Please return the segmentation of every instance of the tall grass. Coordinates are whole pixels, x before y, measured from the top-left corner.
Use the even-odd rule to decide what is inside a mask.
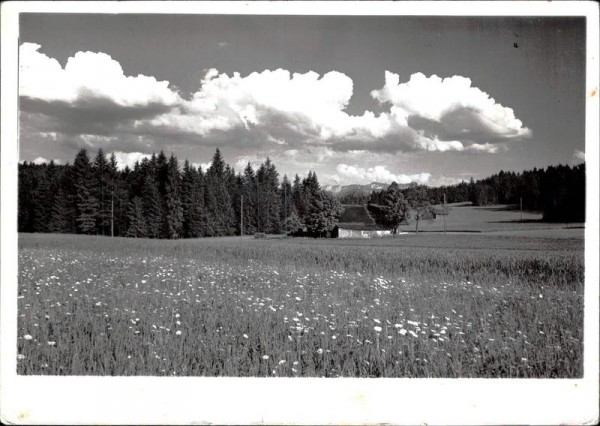
[[[188,241],[162,241],[73,236],[21,235],[19,242],[19,309],[18,370],[20,374],[174,375],[412,377],[578,377],[582,375],[583,301],[583,252],[569,241],[557,240],[544,251],[534,251],[535,239],[519,249],[443,248],[404,246],[381,247],[364,241],[351,245],[333,245],[310,241],[215,239]]]

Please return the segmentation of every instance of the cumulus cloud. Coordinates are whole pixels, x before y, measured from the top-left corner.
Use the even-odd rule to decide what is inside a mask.
[[[424,184],[428,182],[432,174],[426,173],[422,173],[409,175],[403,174],[396,174],[392,173],[383,166],[379,165],[374,167],[364,168],[354,165],[338,164],[336,168],[337,173],[343,177],[349,178],[354,181],[365,183],[377,182],[384,183],[388,183],[395,182],[399,184],[408,184],[414,182],[421,184]]]
[[[445,140],[461,137],[462,141],[481,142],[482,138],[502,140],[526,137],[531,133],[515,115],[513,110],[498,103],[486,93],[473,85],[470,79],[460,76],[441,78],[435,75],[428,77],[421,73],[416,73],[411,76],[408,82],[400,83],[400,75],[386,71],[385,76],[385,84],[382,89],[372,91],[371,95],[383,104],[391,104],[390,113],[398,124],[424,129],[435,134],[439,138]],[[413,118],[412,124],[408,121]]]
[[[37,165],[48,164],[52,161],[57,165],[59,165],[63,164],[63,161],[59,159],[57,159],[49,160],[43,157],[39,156],[30,162]],[[21,161],[20,163],[22,164],[23,162]]]
[[[83,102],[94,99],[103,99],[111,101],[122,107],[146,106],[151,104],[172,105],[176,104],[179,100],[178,94],[169,89],[169,81],[158,81],[153,77],[141,75],[135,76],[126,76],[120,64],[105,53],[85,52],[77,52],[74,56],[69,58],[64,69],[57,60],[49,57],[39,51],[41,45],[33,43],[24,43],[20,46],[19,53],[20,72],[19,77],[19,90],[20,96],[49,102],[53,101],[71,103],[79,101]]]
[[[334,154],[360,151],[378,153],[450,151],[496,154],[499,144],[529,136],[530,132],[515,115],[513,110],[498,103],[486,93],[472,85],[469,78],[458,76],[443,78],[415,73],[404,83],[398,74],[386,72],[383,88],[372,91],[373,98],[380,102],[385,111],[377,114],[369,110],[355,116],[347,111],[354,91],[353,79],[339,71],[295,73],[285,69],[265,70],[244,76],[236,72],[230,75],[213,68],[207,69],[197,91],[188,98],[182,98],[169,82],[143,75],[126,75],[118,61],[102,52],[78,52],[68,59],[64,67],[55,59],[40,52],[41,45],[24,42],[20,47],[20,102],[24,140],[40,140],[32,135],[46,135],[43,139],[57,144],[67,140],[84,146],[101,145],[105,147],[124,144],[120,151],[147,152],[165,146],[178,147],[178,151],[195,146],[227,146],[264,153],[270,150],[284,150],[290,159],[298,149],[310,149],[318,161],[328,161]]]
[[[247,138],[282,145],[325,145],[339,151],[366,150],[391,152],[404,151],[462,151],[473,144],[471,151],[496,152],[492,144],[513,139],[528,137],[531,133],[515,116],[512,109],[502,106],[480,89],[471,86],[470,79],[458,76],[442,79],[436,76],[427,77],[419,73],[413,74],[408,82],[401,84],[397,74],[387,72],[384,88],[372,91],[372,96],[390,110],[377,115],[369,110],[360,115],[351,115],[345,111],[353,94],[353,81],[345,74],[335,71],[320,75],[312,71],[302,74],[281,69],[256,72],[244,77],[237,73],[230,76],[211,68],[206,73],[200,88],[189,101],[183,101],[180,107],[160,115],[149,122],[150,127],[170,128],[204,136],[242,129]]]
[[[133,168],[133,167],[137,161],[142,161],[142,159],[151,157],[151,154],[147,154],[138,152],[131,152],[127,153],[118,151],[114,152],[116,158],[117,164],[117,168],[121,170],[126,167]]]
[[[49,162],[46,158],[40,157],[36,157],[32,162],[37,165],[39,165],[44,164]]]
[[[209,169],[212,164],[212,160],[211,162],[201,163],[192,163],[192,166],[199,168],[204,172],[205,172]]]

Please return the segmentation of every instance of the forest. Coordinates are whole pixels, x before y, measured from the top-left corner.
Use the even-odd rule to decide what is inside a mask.
[[[523,209],[543,211],[545,221],[580,222],[585,221],[585,164],[569,167],[561,165],[519,173],[502,171],[486,179],[437,188],[413,185],[403,188],[395,184],[369,195],[337,197],[321,188],[316,173],[311,171],[304,178],[296,175],[292,182],[285,174],[282,179],[272,161],[267,158],[256,170],[249,164],[237,174],[217,149],[207,170],[192,165],[186,160],[182,167],[174,153],[169,157],[162,151],[138,162],[131,168],[118,169],[115,154],[108,156],[101,148],[92,159],[86,149],[80,149],[71,165],[24,163],[18,165],[18,232],[67,233],[170,239],[236,235],[256,235],[288,233],[318,237],[328,235],[334,229],[346,203],[381,206],[382,222],[394,229],[409,219],[427,218],[435,213],[433,205],[442,203],[445,194],[447,204],[469,201],[476,205],[523,203]]]
[[[469,183],[463,182],[452,186],[426,187],[427,195],[433,204],[442,204],[446,195],[446,203],[470,202],[476,206],[494,205],[501,204],[518,206],[522,203],[523,210],[543,212],[543,220],[549,222],[585,222],[585,163],[573,167],[566,165],[550,166],[544,169],[534,169],[519,173],[502,171],[487,178],[475,181],[471,178]],[[380,204],[387,190],[373,192],[365,201],[370,204]],[[401,190],[405,192],[410,191],[410,186]]]
[[[233,168],[224,161],[219,149],[215,152],[210,167],[205,171],[192,165],[186,160],[181,168],[175,154],[168,157],[162,151],[138,162],[131,168],[118,169],[114,154],[107,156],[101,148],[92,160],[86,149],[80,149],[71,165],[23,163],[19,165],[18,222],[19,232],[79,233],[84,234],[173,239],[217,236],[240,235],[243,225],[243,234],[273,234],[302,231],[313,236],[323,235],[332,229],[343,208],[334,196],[322,190],[315,173],[311,172],[302,179],[297,175],[292,183],[285,175],[281,181],[275,165],[268,159],[255,171],[249,163],[242,173],[236,174]]]

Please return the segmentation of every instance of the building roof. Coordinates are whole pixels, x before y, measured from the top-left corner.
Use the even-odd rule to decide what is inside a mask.
[[[355,230],[368,231],[387,230],[391,228],[376,224],[368,224],[361,222],[345,222],[343,223],[341,222],[337,225],[338,229]]]
[[[375,224],[375,221],[370,214],[365,205],[344,205],[344,210],[342,214],[339,219],[339,223],[363,223],[366,225],[371,225]]]

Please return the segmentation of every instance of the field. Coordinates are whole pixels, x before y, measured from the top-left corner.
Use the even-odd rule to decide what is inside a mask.
[[[543,215],[537,212],[523,211],[522,220],[518,205],[473,206],[469,203],[456,203],[448,205],[450,209],[446,219],[446,231],[487,232],[528,232],[534,230],[562,229],[566,226],[575,227],[583,225],[581,224],[549,223],[542,222]],[[432,221],[420,221],[419,226],[419,231],[444,231],[443,216],[438,216]],[[400,227],[400,231],[414,231],[414,221],[409,225]],[[439,205],[435,207],[441,209]]]
[[[343,240],[225,238],[171,241],[40,234],[19,234],[18,374],[67,375],[259,376],[278,377],[582,377],[583,301],[584,270],[582,229],[558,229],[502,234],[422,234],[370,240]]]

